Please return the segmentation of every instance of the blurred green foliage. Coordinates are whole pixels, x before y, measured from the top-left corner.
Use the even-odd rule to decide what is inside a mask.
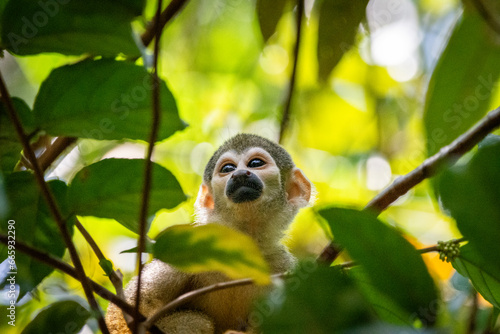
[[[328,332],[349,328],[359,332],[388,333],[434,325],[454,333],[466,333],[473,323],[478,331],[494,330],[497,319],[500,281],[498,262],[498,141],[473,151],[435,182],[422,182],[382,213],[380,219],[337,207],[362,208],[373,196],[473,126],[488,111],[499,105],[498,68],[500,37],[500,8],[494,0],[385,0],[357,1],[306,0],[297,72],[291,103],[291,120],[282,143],[317,188],[314,207],[301,210],[284,241],[298,258],[315,257],[334,236],[347,250],[335,264],[350,260],[350,255],[363,266],[350,271],[319,269],[304,272],[300,266],[276,299],[270,299],[272,314],[259,314],[264,328],[276,333]],[[125,273],[125,282],[134,274],[134,254],[120,252],[136,246],[136,216],[141,190],[141,164],[115,158],[144,159],[149,126],[150,92],[147,85],[153,50],[139,41],[154,13],[156,2],[151,0],[71,2],[60,0],[0,0],[0,45],[4,51],[0,69],[26,131],[40,154],[48,134],[80,137],[75,149],[66,150],[46,174],[46,179],[61,179],[51,183],[67,218],[76,214],[109,259]],[[221,142],[239,132],[252,132],[277,141],[295,55],[296,29],[296,1],[191,0],[164,29],[160,53],[160,77],[162,81],[162,131],[154,152],[157,174],[148,237],[159,241],[153,252],[162,253],[165,228],[193,222],[193,206],[207,160]],[[32,178],[22,171],[21,148],[3,105],[0,109],[0,232],[8,234],[7,220],[16,219],[18,239],[70,262]],[[38,314],[36,324],[43,324],[60,307],[80,308],[67,297],[83,294],[79,283],[18,253],[21,294],[33,291],[18,302],[15,329],[6,322],[7,307],[0,307],[0,332],[16,333]],[[452,265],[440,261],[438,252],[419,256],[415,248],[462,236],[471,240],[453,265],[461,275],[468,277],[480,295],[477,308],[468,305],[473,289],[455,286]],[[88,276],[106,287],[112,288],[90,247],[78,232],[73,236]],[[204,247],[207,256],[226,251],[231,247]],[[0,278],[8,290],[7,262],[2,262]],[[120,117],[115,100],[135,117]],[[316,208],[322,208],[326,222],[316,214]],[[3,293],[0,303],[8,305],[10,299]],[[97,331],[94,320],[87,321],[89,329]],[[0,254],[5,257],[9,248],[2,245]],[[89,315],[84,314],[77,322],[84,323]]]

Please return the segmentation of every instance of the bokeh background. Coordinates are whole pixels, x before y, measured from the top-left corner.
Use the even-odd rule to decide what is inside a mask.
[[[411,171],[427,157],[423,117],[426,94],[431,74],[463,9],[459,0],[371,0],[367,8],[367,20],[362,23],[356,36],[356,43],[343,57],[326,81],[319,80],[316,55],[318,19],[313,0],[307,0],[296,83],[291,108],[291,122],[282,143],[318,190],[314,206],[329,204],[360,208],[398,177]],[[292,8],[286,8],[275,33],[266,41],[262,38],[253,0],[193,1],[165,29],[161,43],[160,66],[162,78],[166,80],[176,99],[180,116],[189,126],[157,146],[153,159],[173,173],[190,199],[174,210],[158,212],[148,235],[153,238],[167,226],[193,222],[193,205],[201,182],[204,166],[210,156],[223,141],[236,133],[249,132],[277,140],[292,67],[296,32]],[[437,240],[447,240],[460,236],[453,221],[441,211],[430,184],[426,181],[414,188],[381,215],[381,219],[403,231],[417,247],[436,244]],[[20,97],[31,105],[41,83],[54,68],[81,58],[51,54],[14,58],[6,52],[0,66],[12,95]],[[50,173],[50,177],[69,181],[80,168],[104,158],[115,157],[144,158],[146,143],[138,141],[98,141],[84,139],[62,157]],[[137,236],[113,220],[83,217],[81,221],[117,268],[121,269],[127,279],[134,274],[135,254],[119,254],[124,250],[135,247]],[[297,217],[284,241],[299,258],[317,256],[329,240],[329,234],[310,208],[305,208]],[[30,303],[19,309],[17,323],[23,323],[36,310],[70,291],[81,293],[79,283],[56,272],[44,281]],[[91,250],[79,234],[74,234],[87,274],[103,285],[110,286]],[[452,266],[438,260],[439,254],[426,254],[425,259],[435,279],[446,285],[453,274]],[[145,17],[153,17],[155,1],[148,1]],[[139,20],[133,24],[137,31],[143,31],[146,21]],[[496,92],[491,101],[492,107],[500,103],[500,96]],[[443,298],[453,298],[451,287],[448,294]],[[340,262],[349,260],[341,256]]]

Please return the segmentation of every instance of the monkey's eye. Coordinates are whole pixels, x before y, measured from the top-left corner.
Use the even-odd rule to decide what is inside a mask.
[[[225,164],[220,170],[221,173],[228,173],[233,171],[237,169],[236,165],[229,163],[227,164]]]
[[[248,167],[253,168],[261,167],[262,166],[266,164],[264,161],[258,158],[254,158],[256,159],[253,159],[248,163]]]

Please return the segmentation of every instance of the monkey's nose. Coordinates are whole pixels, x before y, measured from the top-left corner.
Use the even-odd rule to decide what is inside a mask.
[[[246,177],[250,177],[252,174],[253,173],[248,170],[238,170],[232,174],[231,177],[232,178]]]

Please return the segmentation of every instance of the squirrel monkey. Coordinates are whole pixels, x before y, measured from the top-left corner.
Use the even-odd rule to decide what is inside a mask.
[[[207,164],[196,202],[197,224],[219,223],[242,232],[254,239],[268,263],[272,273],[285,272],[293,267],[295,260],[286,247],[280,243],[286,229],[300,209],[308,204],[311,197],[312,186],[301,170],[296,167],[287,151],[278,144],[256,135],[248,134],[238,134],[228,140],[216,151]],[[155,324],[166,333],[223,333],[230,330],[249,331],[254,330],[247,320],[253,301],[265,288],[251,285],[217,291],[202,296],[164,317]],[[192,274],[182,272],[158,260],[154,260],[144,267],[141,290],[141,301],[140,310],[146,316],[151,316],[157,310],[183,293],[229,279],[225,275],[215,272]],[[130,333],[124,320],[120,309],[110,304],[106,318],[111,333]],[[125,294],[129,303],[135,303],[136,282],[134,278],[126,289]]]

